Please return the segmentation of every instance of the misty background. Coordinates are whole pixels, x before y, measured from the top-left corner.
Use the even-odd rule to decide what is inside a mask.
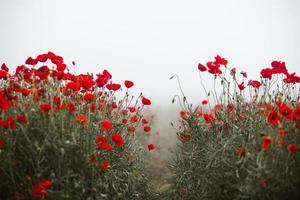
[[[191,0],[187,1],[165,0],[153,0],[149,1],[135,0],[118,1],[114,0],[8,0],[0,0],[0,63],[5,62],[12,70],[24,63],[27,57],[50,51],[62,56],[70,67],[71,71],[78,74],[87,72],[98,73],[106,69],[112,74],[114,82],[121,83],[126,79],[131,80],[136,84],[130,93],[137,95],[141,92],[153,101],[152,109],[157,117],[157,129],[167,138],[174,136],[174,130],[169,128],[170,121],[176,121],[178,111],[178,104],[171,104],[173,96],[180,93],[176,80],[169,80],[170,75],[179,74],[182,87],[190,102],[198,105],[206,96],[200,85],[197,66],[199,62],[205,63],[218,54],[228,59],[230,67],[235,67],[240,71],[247,71],[250,78],[259,79],[260,68],[270,66],[271,61],[278,60],[285,61],[290,72],[300,73],[300,26],[300,0]],[[211,87],[213,78],[204,76],[204,83],[206,87]],[[73,60],[77,63],[74,69],[70,64]]]

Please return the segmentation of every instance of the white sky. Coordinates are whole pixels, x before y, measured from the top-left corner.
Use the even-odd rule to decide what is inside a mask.
[[[77,62],[76,73],[92,72],[97,73],[106,68],[110,71],[115,81],[120,83],[127,79],[134,81],[136,85],[134,92],[142,91],[145,95],[153,100],[154,106],[166,109],[173,97],[179,90],[175,81],[169,81],[169,77],[174,74],[180,75],[184,90],[192,102],[200,102],[205,96],[200,86],[197,68],[199,62],[205,63],[218,54],[228,59],[230,66],[234,66],[241,70],[245,70],[254,78],[258,78],[260,69],[269,65],[272,60],[286,60],[288,70],[300,73],[300,0],[199,0],[195,1],[157,0],[146,1],[138,0],[115,1],[111,0],[64,0],[0,0],[0,63],[4,62],[13,68],[24,63],[25,59],[29,56],[35,56],[40,53],[44,53],[50,50],[64,57],[69,65],[73,59]],[[206,81],[207,86],[211,85],[211,81]]]

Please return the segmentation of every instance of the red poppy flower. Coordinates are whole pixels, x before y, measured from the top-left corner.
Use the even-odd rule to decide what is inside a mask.
[[[86,102],[90,102],[94,100],[95,98],[95,94],[87,93],[86,93],[83,98]]]
[[[271,144],[273,144],[273,139],[272,138],[267,136],[264,136],[261,138],[262,140],[261,148],[265,151],[268,150]]]
[[[300,77],[298,76],[294,73],[290,74],[285,74],[286,76],[287,77],[283,79],[283,82],[286,83],[300,83]]]
[[[234,104],[228,104],[227,107],[227,112],[230,113],[235,109],[235,108]]]
[[[148,99],[144,97],[142,97],[142,101],[143,105],[151,105],[151,101]]]
[[[127,87],[125,88],[130,88],[135,84],[133,82],[129,80],[125,80],[124,85]]]
[[[7,98],[3,97],[5,96],[1,94],[1,91],[0,94],[1,95],[0,98],[0,109],[6,111],[4,110],[8,110],[10,108],[10,104]]]
[[[74,103],[68,102],[65,104],[65,106],[68,110],[69,113],[72,114],[76,108],[76,105]]]
[[[132,115],[130,118],[130,122],[133,123],[134,123],[138,121],[138,116],[136,115]]]
[[[9,69],[4,62],[1,66],[1,69],[7,72],[9,71]]]
[[[22,95],[24,96],[28,96],[31,92],[32,91],[26,88],[22,88],[21,91]]]
[[[207,64],[206,64],[208,68],[208,72],[212,74],[222,74],[222,71],[219,69],[220,65],[213,62],[207,62]]]
[[[40,62],[46,62],[48,59],[48,54],[41,54],[39,55],[38,55],[36,59]]]
[[[155,148],[154,144],[148,144],[148,150],[151,151],[155,149]]]
[[[111,105],[113,109],[116,109],[118,106],[116,102],[114,100]]]
[[[203,72],[208,70],[207,69],[204,65],[203,65],[199,63],[198,65],[198,69]]]
[[[201,103],[203,104],[201,105],[205,105],[209,103],[208,102],[207,100],[203,100]]]
[[[113,83],[111,84],[107,84],[106,87],[107,89],[115,91],[119,90],[121,87],[121,86],[122,85]]]
[[[91,153],[88,157],[88,159],[89,161],[94,163],[95,161],[96,163],[96,154],[95,153]]]
[[[282,138],[281,137],[278,141],[279,146],[280,145],[283,145],[284,143],[284,139]]]
[[[239,148],[237,148],[235,152],[236,155],[240,157],[245,157],[246,153],[246,149],[241,147]]]
[[[81,86],[79,83],[74,82],[70,82],[66,84],[66,89],[69,89],[73,91],[74,92],[76,92],[80,90]]]
[[[55,66],[57,66],[57,71],[64,71],[66,69],[67,65],[63,63],[59,63]]]
[[[98,149],[101,149],[111,151],[113,149],[112,145],[111,145],[107,143],[98,143],[97,145]]]
[[[19,114],[21,115],[17,115],[17,120],[19,123],[26,124],[28,121],[27,116],[24,114]]]
[[[100,125],[100,126],[103,130],[108,131],[111,129],[112,129],[112,123],[110,121],[106,120],[105,120],[101,122]]]
[[[220,57],[222,56],[217,55],[215,58],[215,63],[221,65],[227,65],[228,63],[228,61],[224,58]]]
[[[278,135],[280,136],[284,136],[285,135],[285,131],[283,130],[278,130]]]
[[[44,103],[46,104],[40,104],[39,108],[45,112],[47,112],[51,110],[51,105],[49,104]]]
[[[98,167],[104,172],[106,171],[111,167],[109,162],[107,160],[103,160],[99,163]]]
[[[269,114],[267,118],[269,124],[271,124],[273,126],[278,126],[276,125],[280,122],[281,118],[280,117],[275,110],[272,110]]]
[[[102,87],[106,84],[108,83],[108,82],[112,77],[110,73],[106,70],[105,70],[101,73],[103,74],[98,74],[97,77],[96,82],[98,87]]]
[[[35,186],[31,191],[31,195],[35,197],[44,197],[48,195],[48,188],[52,186],[52,181],[50,180],[45,180],[41,182],[36,185]]]
[[[292,152],[295,152],[300,150],[300,148],[295,144],[289,144],[287,147],[288,150]]]
[[[238,84],[238,88],[241,90],[244,90],[245,88],[244,83],[240,83],[242,84]]]
[[[128,107],[128,110],[132,113],[136,111],[136,108],[134,107]]]
[[[0,150],[4,150],[6,145],[5,141],[2,139],[0,139]]]
[[[145,126],[144,129],[145,132],[150,132],[151,131],[151,127],[149,126]]]
[[[143,124],[148,124],[149,122],[147,119],[143,118],[142,121]]]
[[[267,78],[271,79],[273,74],[273,69],[267,68],[263,69],[262,69],[260,73],[261,74],[263,78]]]
[[[86,124],[87,120],[87,116],[83,114],[78,114],[76,118],[78,124]]]
[[[127,129],[128,133],[132,133],[135,132],[135,127],[131,126],[127,126]]]
[[[288,105],[284,104],[282,104],[279,108],[279,112],[282,116],[287,117],[288,117],[292,114],[292,110],[291,109]]]
[[[250,85],[255,88],[259,88],[261,85],[262,84],[258,81],[254,80],[250,80],[249,82],[249,86]]]
[[[96,144],[102,143],[106,143],[107,141],[106,136],[97,136],[95,140]]]
[[[260,186],[262,187],[266,187],[267,183],[266,179],[262,177],[261,177],[258,182],[259,182]]]
[[[115,142],[116,146],[121,147],[119,146],[123,146],[125,142],[123,138],[120,134],[116,133],[112,133],[114,134],[111,134],[111,137],[114,142]]]
[[[8,71],[2,70],[0,70],[0,79],[2,79],[7,80],[7,79],[9,75],[7,72]]]

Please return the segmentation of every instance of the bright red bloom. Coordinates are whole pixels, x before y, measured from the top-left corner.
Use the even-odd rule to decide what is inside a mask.
[[[250,85],[255,88],[259,88],[261,85],[262,84],[258,81],[254,80],[250,80],[249,82],[249,86]]]
[[[135,84],[133,82],[129,80],[125,80],[124,85],[127,87],[125,88],[130,88]]]
[[[154,144],[148,144],[148,150],[151,151],[155,149],[155,148]]]
[[[96,82],[98,87],[102,87],[106,84],[108,83],[108,82],[112,77],[110,73],[106,70],[105,70],[101,73],[103,74],[98,74],[97,77]]]
[[[204,105],[208,104],[208,100],[204,100],[200,103],[202,103],[202,105]]]
[[[7,72],[9,71],[9,69],[4,62],[1,66],[1,70],[3,70]]]
[[[113,148],[110,144],[106,143],[98,143],[97,145],[98,149],[101,149],[111,151]]]
[[[287,117],[291,115],[292,113],[292,111],[288,105],[284,104],[282,104],[279,108],[279,112],[282,116]]]
[[[115,142],[116,146],[121,147],[119,146],[123,146],[125,142],[123,138],[120,134],[116,133],[112,133],[114,134],[111,134],[111,137],[114,142]]]
[[[295,144],[289,144],[287,147],[288,150],[292,152],[295,152],[300,150],[300,148]]]
[[[86,93],[83,98],[86,102],[90,102],[94,100],[95,98],[95,94],[90,93]]]
[[[300,83],[300,77],[298,76],[294,73],[290,74],[285,74],[286,76],[287,77],[283,79],[283,82],[286,83]]]
[[[273,126],[278,126],[276,125],[280,122],[281,118],[280,117],[275,110],[272,110],[269,114],[267,118],[269,124],[271,124]]]
[[[144,129],[145,132],[150,132],[151,131],[151,127],[149,126],[145,126]]]
[[[16,123],[14,118],[10,116],[8,117],[6,118],[8,119],[1,121],[0,119],[1,125],[2,126],[4,126],[2,127],[9,129],[7,128],[11,129],[15,129],[16,127]]]
[[[145,97],[142,97],[142,101],[143,105],[151,105],[151,101]]]
[[[51,110],[51,105],[49,104],[43,103],[45,104],[40,104],[39,108],[45,112],[47,112]]]
[[[183,110],[181,110],[179,114],[182,119],[187,119],[188,117],[188,112],[187,112]]]
[[[273,74],[273,69],[267,68],[263,69],[262,69],[260,73],[261,74],[263,78],[267,78],[271,79]]]
[[[122,85],[113,83],[111,84],[107,84],[106,87],[107,89],[115,91],[119,90],[121,87],[121,86]]]
[[[63,63],[59,63],[55,66],[57,66],[57,71],[64,71],[66,69],[67,65]]]
[[[234,104],[228,104],[227,107],[227,112],[231,113],[235,108]]]
[[[112,129],[112,123],[110,122],[111,121],[105,120],[101,122],[100,121],[100,126],[103,130],[108,131],[111,129]]]
[[[28,121],[27,116],[24,114],[19,114],[21,115],[17,115],[17,120],[19,123],[26,124]]]
[[[239,148],[237,148],[235,152],[236,155],[240,157],[245,157],[246,153],[246,149],[241,147]]]
[[[278,130],[278,135],[280,136],[284,136],[285,135],[285,131],[283,130]]]
[[[7,80],[7,79],[9,75],[7,72],[8,71],[2,70],[0,70],[0,79],[2,79]]]
[[[78,124],[86,124],[87,120],[87,116],[83,114],[78,114],[76,118]]]
[[[95,153],[91,153],[88,157],[88,160],[91,162],[96,162],[96,154]]]
[[[199,63],[198,65],[198,69],[203,72],[208,70],[207,69],[204,65],[203,65]]]
[[[106,171],[111,167],[109,162],[107,160],[103,160],[99,163],[98,167],[104,172]]]
[[[136,111],[136,108],[134,107],[128,107],[128,110],[132,113]]]
[[[148,124],[149,122],[147,119],[143,118],[142,119],[142,123],[144,124]]]
[[[6,145],[5,141],[1,139],[0,140],[0,150],[4,150]]]
[[[70,82],[66,84],[66,89],[69,89],[73,91],[74,92],[76,92],[80,90],[81,86],[79,83],[74,82]]]
[[[50,180],[45,180],[41,182],[36,185],[35,186],[31,191],[31,195],[35,197],[44,197],[48,195],[48,188],[52,186],[52,181]]]
[[[289,144],[287,147],[288,150],[292,152],[295,152],[300,150],[300,148],[295,144]]]
[[[261,148],[265,151],[268,150],[271,144],[273,144],[273,139],[272,138],[267,136],[264,136],[261,138],[262,140]]]
[[[217,55],[215,58],[215,64],[220,65],[225,65],[225,67],[228,63],[228,61],[224,58],[220,57],[222,56]]]
[[[106,143],[107,141],[106,136],[97,136],[95,140],[96,144],[102,143]]]
[[[10,108],[10,104],[7,98],[3,96],[5,95],[1,93],[3,92],[0,92],[0,96],[1,94],[0,99],[0,110],[8,110]]]
[[[285,62],[277,61],[273,61],[271,64],[271,65],[273,69],[273,73],[276,74],[274,73],[278,74],[282,73],[284,74],[288,74],[288,72],[285,65]]]
[[[222,74],[222,71],[219,69],[220,65],[213,62],[209,62],[206,64],[209,70],[208,71],[209,73],[214,74]]]
[[[240,83],[242,84],[238,84],[238,88],[241,90],[244,90],[245,88],[244,83]]]
[[[65,104],[65,106],[68,110],[69,113],[72,114],[76,108],[76,105],[74,103],[68,102]]]

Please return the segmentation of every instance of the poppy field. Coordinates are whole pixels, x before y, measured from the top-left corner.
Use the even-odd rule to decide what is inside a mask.
[[[200,84],[206,93],[206,97],[199,97],[199,103],[195,105],[189,104],[189,99],[180,88],[181,95],[169,101],[179,104],[181,108],[178,112],[178,123],[167,123],[177,136],[177,145],[168,150],[173,154],[168,160],[159,159],[159,153],[163,146],[156,143],[151,143],[148,137],[155,132],[153,120],[154,116],[151,112],[151,98],[141,93],[137,96],[130,95],[130,89],[136,85],[130,80],[114,80],[112,75],[105,69],[97,74],[77,74],[69,72],[72,65],[67,65],[62,57],[51,52],[36,56],[27,58],[24,64],[16,67],[14,72],[3,62],[0,72],[0,199],[20,200],[31,199],[182,199],[298,199],[300,195],[300,78],[296,73],[290,72],[283,61],[274,61],[258,73],[259,79],[250,79],[246,72],[231,67],[226,59],[218,55],[213,60],[195,67],[195,73],[199,73]],[[169,186],[162,190],[153,190],[153,169],[159,166],[170,174]],[[215,82],[211,89],[202,85],[206,78],[210,78]],[[180,85],[178,76],[173,76],[169,79],[177,79]],[[159,130],[155,133],[159,138]]]

